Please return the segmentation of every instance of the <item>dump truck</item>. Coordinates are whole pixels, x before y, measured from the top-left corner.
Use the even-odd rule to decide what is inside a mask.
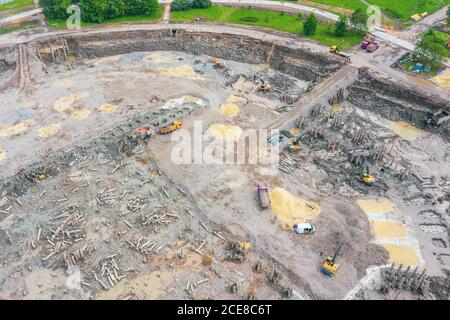
[[[170,125],[166,127],[160,128],[160,133],[162,134],[166,134],[171,133],[176,130],[182,128],[182,122],[178,120],[176,120]]]
[[[379,48],[379,44],[374,40],[376,39],[371,38],[367,38],[362,42],[361,47],[362,49],[367,51],[367,52],[371,53],[375,51]]]
[[[269,194],[268,187],[264,185],[258,185],[258,195],[260,207],[262,209],[268,209],[270,206],[270,199]]]
[[[330,45],[330,52],[331,52],[340,56],[346,58],[347,61],[350,61],[351,59],[351,55],[338,50],[338,47],[336,45],[332,45],[331,47]]]

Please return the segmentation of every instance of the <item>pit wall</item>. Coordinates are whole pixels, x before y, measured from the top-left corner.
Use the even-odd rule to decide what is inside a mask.
[[[347,100],[359,108],[368,110],[377,113],[390,120],[397,121],[404,121],[422,129],[441,135],[446,139],[450,139],[450,128],[448,123],[437,127],[426,126],[429,113],[437,113],[443,110],[450,113],[450,102],[444,98],[428,94],[419,88],[397,83],[390,80],[373,76],[366,69],[360,69],[358,79],[348,87],[348,93]]]
[[[196,55],[208,55],[223,59],[246,63],[253,63],[258,64],[267,63],[273,68],[304,81],[317,81],[334,73],[343,65],[342,61],[331,56],[311,52],[305,49],[289,47],[245,36],[187,31],[178,29],[169,29],[165,30],[143,30],[106,33],[91,35],[64,35],[70,54],[80,59],[88,59],[142,51],[181,51]],[[49,52],[50,45],[54,48],[61,47],[61,38],[57,38],[35,43],[36,49],[41,51],[41,59],[47,64],[52,63],[54,58]],[[63,58],[62,53],[58,53],[58,58]]]
[[[6,88],[12,86],[17,85],[18,81],[18,73],[19,67],[17,61],[17,51],[12,47],[0,49],[0,92]]]

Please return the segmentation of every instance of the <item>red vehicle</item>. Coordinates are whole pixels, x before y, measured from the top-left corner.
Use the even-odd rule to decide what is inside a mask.
[[[365,50],[370,53],[376,51],[379,47],[378,43],[372,38],[367,38],[362,42],[361,47],[364,51]]]
[[[258,185],[258,194],[260,206],[262,209],[266,209],[270,207],[270,199],[268,189],[268,187],[264,185]]]

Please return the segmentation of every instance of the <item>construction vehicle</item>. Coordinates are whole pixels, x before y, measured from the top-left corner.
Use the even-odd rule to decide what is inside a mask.
[[[182,122],[178,120],[176,120],[170,125],[166,127],[160,128],[160,133],[162,134],[166,134],[171,133],[176,130],[182,128]]]
[[[41,168],[40,172],[38,172],[37,176],[38,180],[42,181],[46,179],[48,176],[48,168],[46,167],[42,167],[44,168]]]
[[[269,92],[271,88],[271,85],[263,79],[260,77],[255,75],[254,77],[255,83],[257,79],[258,80],[262,83],[261,84],[259,88],[259,91],[261,91],[265,93]]]
[[[330,52],[338,55],[345,58],[348,61],[352,60],[351,59],[351,55],[338,50],[338,47],[336,45],[332,45],[331,47],[330,45]]]
[[[361,47],[362,49],[367,51],[367,52],[371,53],[375,51],[379,48],[379,44],[376,42],[374,38],[366,37],[366,39],[362,42]]]
[[[304,223],[300,224],[295,224],[293,227],[293,229],[296,233],[301,234],[312,234],[314,233],[316,229],[315,228],[312,224],[308,223]]]
[[[328,256],[324,262],[322,263],[321,270],[322,272],[331,277],[336,276],[338,268],[339,268],[339,264],[336,263],[336,259],[339,254],[341,249],[343,245],[343,242],[340,242],[336,250],[332,256]]]
[[[134,135],[136,138],[145,142],[147,142],[152,138],[154,138],[156,134],[155,131],[147,127],[140,127],[142,128],[138,128],[134,133]]]
[[[303,149],[303,148],[300,144],[299,138],[296,139],[287,145],[287,150],[292,153],[297,152]]]
[[[371,184],[375,183],[375,179],[369,172],[369,167],[367,167],[366,172],[363,172],[361,176],[361,178],[362,182],[368,185],[373,185]]]
[[[443,110],[441,110],[435,113],[430,113],[432,112],[427,113],[427,119],[426,123],[427,125],[436,126],[440,126],[450,121],[450,115],[447,111]]]
[[[259,202],[261,209],[268,209],[270,206],[270,199],[268,189],[268,187],[264,185],[258,185],[258,194]]]

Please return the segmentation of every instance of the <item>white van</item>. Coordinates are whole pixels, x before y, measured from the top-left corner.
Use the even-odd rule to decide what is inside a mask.
[[[293,229],[296,233],[301,234],[311,234],[315,232],[315,228],[312,224],[306,223],[302,223],[304,224],[295,224],[293,227]]]

